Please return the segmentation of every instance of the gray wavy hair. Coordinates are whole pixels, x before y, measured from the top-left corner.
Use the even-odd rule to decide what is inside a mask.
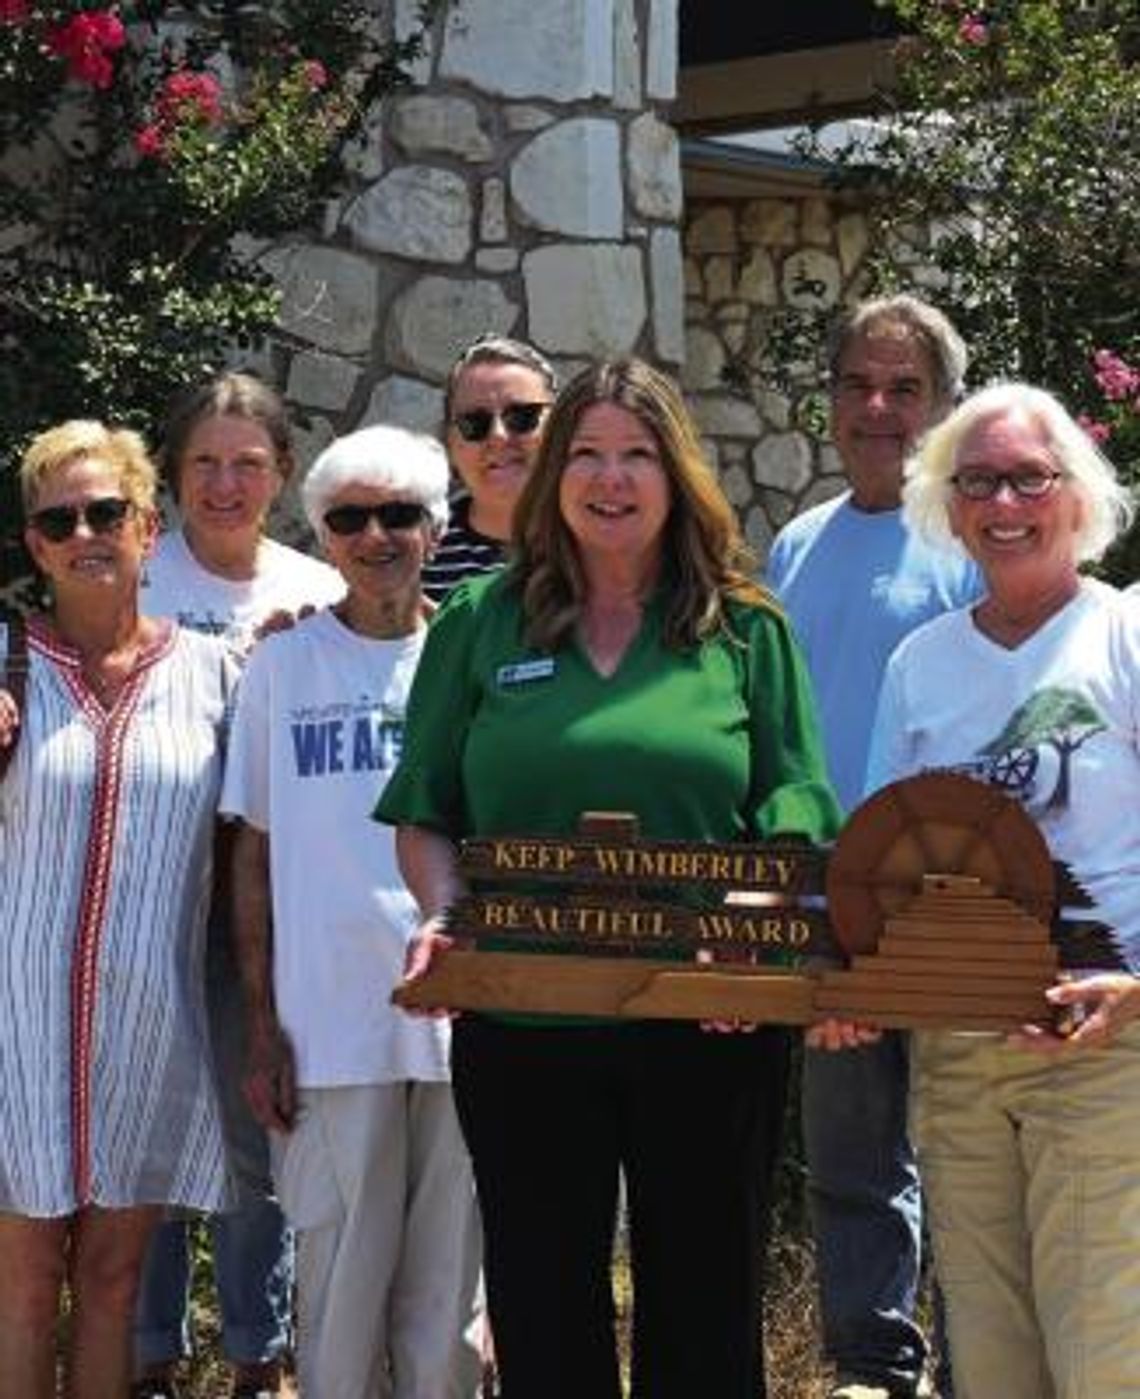
[[[859,338],[891,331],[902,332],[925,351],[932,370],[934,392],[940,404],[949,407],[960,397],[968,362],[968,353],[964,341],[945,314],[932,305],[908,293],[900,293],[861,302],[846,313],[835,326],[829,340],[829,371],[833,388],[838,382],[841,356],[850,343]]]
[[[1009,416],[1026,418],[1041,429],[1057,469],[1068,479],[1084,506],[1082,523],[1074,542],[1078,563],[1099,558],[1132,519],[1135,507],[1130,491],[1117,480],[1113,466],[1055,396],[1045,390],[1020,382],[995,383],[971,395],[943,422],[931,430],[914,456],[906,463],[903,497],[906,521],[934,544],[962,548],[952,529],[948,512],[962,442],[977,425],[991,418]]]

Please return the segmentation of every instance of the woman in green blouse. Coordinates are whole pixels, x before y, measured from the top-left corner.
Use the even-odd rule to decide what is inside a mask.
[[[734,516],[701,454],[695,429],[672,383],[642,362],[622,359],[584,372],[557,398],[515,520],[516,563],[505,573],[459,585],[433,624],[411,697],[403,760],[378,807],[379,818],[398,824],[401,868],[423,914],[415,965],[424,967],[441,942],[440,917],[461,891],[455,851],[460,838],[508,833],[571,834],[583,810],[632,811],[646,838],[729,840],[796,835],[819,841],[834,833],[838,813],[824,774],[808,682],[788,625],[775,603],[745,572],[746,555]],[[609,1274],[619,1173],[627,1185],[634,1284],[633,1393],[658,1399],[754,1399],[758,1393],[759,1269],[770,1170],[785,1088],[785,1032],[768,1026],[751,1035],[716,1035],[688,1023],[528,1020],[466,1014],[455,1025],[453,1069],[458,1108],[473,1158],[485,1226],[488,1292],[505,1399],[616,1399],[620,1395]]]

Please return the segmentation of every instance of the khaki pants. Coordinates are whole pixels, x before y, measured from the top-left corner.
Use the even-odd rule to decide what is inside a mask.
[[[288,1136],[272,1134],[274,1172],[281,1204],[297,1235],[298,1374],[303,1399],[473,1399],[480,1382],[477,1299],[481,1243],[470,1164],[457,1122],[449,1083],[405,1083],[300,1090],[298,1123]]]
[[[1140,1394],[1140,1023],[1106,1049],[1046,1058],[1008,1047],[1001,1038],[926,1031],[914,1035],[912,1127],[928,1202],[938,1276],[946,1294],[956,1399],[1121,1399]]]

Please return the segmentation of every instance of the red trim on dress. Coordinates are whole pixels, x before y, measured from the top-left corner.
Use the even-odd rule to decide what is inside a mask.
[[[141,652],[113,706],[106,710],[84,680],[79,653],[35,622],[29,630],[29,643],[56,665],[75,702],[94,731],[96,746],[96,778],[79,904],[79,918],[74,941],[71,980],[71,1030],[73,1175],[77,1209],[90,1203],[91,1173],[91,1112],[94,1026],[97,999],[99,955],[111,888],[111,872],[117,831],[124,756],[130,727],[150,669],[172,649],[177,629],[172,626]]]

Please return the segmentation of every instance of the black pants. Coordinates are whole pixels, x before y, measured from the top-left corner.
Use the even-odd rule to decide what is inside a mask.
[[[762,1249],[786,1080],[786,1032],[768,1027],[750,1035],[717,1035],[677,1022],[532,1027],[465,1015],[455,1023],[452,1072],[459,1114],[474,1165],[484,1224],[486,1279],[504,1399],[619,1399],[610,1270],[620,1170],[626,1179],[634,1292],[633,1399],[757,1399],[764,1389],[759,1361]]]

